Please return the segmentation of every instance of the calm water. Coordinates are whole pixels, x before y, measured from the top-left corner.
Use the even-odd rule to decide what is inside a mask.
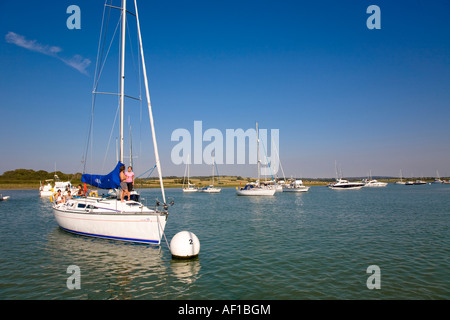
[[[385,188],[337,191],[322,187],[312,187],[307,194],[278,193],[273,197],[256,198],[235,196],[234,189],[223,189],[221,194],[183,194],[181,190],[167,189],[167,195],[176,201],[171,209],[166,231],[168,242],[178,231],[187,230],[194,232],[201,241],[200,257],[192,261],[174,261],[164,240],[161,248],[76,236],[60,230],[53,217],[49,201],[40,199],[37,191],[4,191],[3,195],[10,195],[12,199],[0,203],[0,299],[276,299],[450,299],[449,255],[450,251],[450,185],[433,185],[411,186],[390,185]],[[378,265],[381,271],[381,289],[368,290],[366,283],[369,276],[365,271],[369,265]],[[66,269],[71,265],[79,266],[81,273],[81,290],[69,290],[65,284],[69,276]],[[141,190],[142,196],[148,199],[161,198],[158,190]]]

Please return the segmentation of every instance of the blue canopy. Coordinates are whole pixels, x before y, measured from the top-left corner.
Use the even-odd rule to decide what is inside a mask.
[[[99,175],[83,174],[81,180],[84,183],[86,183],[98,188],[105,189],[114,189],[120,187],[120,167],[125,165],[119,161],[114,170],[109,173],[110,174],[104,175]]]

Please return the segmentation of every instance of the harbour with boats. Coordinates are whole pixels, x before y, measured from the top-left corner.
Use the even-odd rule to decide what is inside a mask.
[[[372,170],[355,177],[364,165],[364,160],[359,160],[367,141],[354,138],[355,126],[339,125],[339,131],[330,131],[326,139],[283,120],[276,120],[273,114],[298,120],[304,115],[293,111],[307,109],[305,105],[292,107],[290,113],[279,112],[277,103],[266,110],[255,108],[255,101],[242,116],[239,105],[232,114],[225,106],[212,112],[228,125],[248,125],[251,129],[224,129],[233,132],[232,143],[225,142],[233,166],[241,163],[240,155],[247,159],[245,175],[229,175],[230,167],[224,170],[223,137],[219,129],[210,129],[207,134],[194,127],[191,153],[191,132],[174,126],[184,126],[194,108],[173,108],[185,102],[164,100],[176,86],[176,76],[159,70],[150,82],[147,73],[160,56],[168,56],[169,63],[192,43],[179,41],[185,46],[172,52],[145,54],[144,48],[158,49],[151,45],[158,33],[146,32],[152,20],[138,9],[138,1],[123,0],[118,4],[106,1],[97,23],[101,23],[94,71],[90,74],[86,69],[92,61],[77,54],[70,58],[62,57],[63,48],[43,44],[11,31],[4,36],[7,43],[60,62],[94,81],[91,88],[83,87],[87,96],[92,94],[88,116],[80,120],[88,128],[84,147],[79,147],[81,160],[71,175],[56,170],[57,155],[45,161],[55,171],[20,169],[4,171],[0,178],[0,242],[4,244],[0,260],[0,300],[318,300],[339,299],[416,300],[421,299],[448,300],[450,296],[448,266],[450,251],[450,180],[443,161],[433,163],[434,176],[413,175],[400,169],[398,176],[373,175]],[[349,140],[341,144],[350,150],[353,143],[364,148],[356,148],[360,153],[347,153],[351,175],[345,176],[336,161],[324,155],[315,139],[337,150],[334,134]],[[326,163],[320,176],[327,177],[334,161],[335,177],[310,178],[298,174],[286,175],[282,163],[288,158],[290,172],[305,172],[300,155],[315,163],[315,170]],[[79,6],[68,7],[67,31],[82,28],[75,22]],[[294,128],[281,142],[290,149],[285,158],[279,152],[279,130]],[[197,61],[188,67],[186,83],[198,81],[196,70],[204,67]],[[200,97],[218,101],[230,92],[208,96],[213,88],[202,84]],[[393,164],[379,164],[374,156],[366,167],[386,168],[406,163],[403,155]],[[313,115],[322,119],[339,118],[330,107]],[[168,176],[165,171],[169,163],[167,153],[171,156],[173,171],[184,168],[184,175]],[[67,163],[75,164],[72,145],[64,150],[51,142],[50,148],[58,148],[58,156],[71,149]],[[266,123],[272,120],[282,129],[275,129],[268,144]],[[298,139],[299,133],[309,150],[304,155]],[[274,89],[273,83],[267,88],[257,88],[258,96]],[[149,93],[160,92],[155,108]],[[168,153],[169,138],[180,143]],[[170,91],[162,90],[160,78],[170,84]],[[284,59],[297,50],[285,50]],[[139,134],[132,135],[133,126],[138,127]],[[201,62],[215,60],[203,55]],[[209,70],[208,82],[215,82]],[[444,169],[442,179],[436,167]],[[212,111],[205,107],[201,116]],[[282,67],[288,71],[295,63]],[[410,171],[414,164],[404,165]],[[160,115],[170,108],[170,114]],[[202,150],[205,141],[211,143]],[[200,131],[200,140],[194,135]]]

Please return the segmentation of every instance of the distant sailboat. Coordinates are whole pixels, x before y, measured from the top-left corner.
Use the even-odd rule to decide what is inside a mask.
[[[222,188],[215,187],[214,184],[214,172],[217,171],[217,175],[218,175],[217,164],[216,166],[215,160],[213,157],[212,170],[212,178],[211,185],[208,186],[200,189],[199,191],[201,192],[208,193],[220,193],[221,189]],[[220,184],[220,179],[219,182]]]
[[[236,188],[236,195],[241,196],[272,196],[275,194],[276,190],[275,186],[260,184],[260,166],[261,166],[259,154],[259,145],[260,141],[259,138],[258,123],[256,123],[257,151],[257,174],[258,178],[255,184],[250,183],[243,188]]]
[[[404,185],[407,183],[403,181],[402,178],[402,171],[400,168],[400,181],[395,182],[395,184]]]
[[[189,162],[190,157],[188,154],[187,159],[185,173],[185,177],[184,177],[182,190],[186,193],[198,192],[198,188],[195,187],[195,184],[191,184],[189,178],[190,178],[189,171],[189,166],[190,160]],[[187,172],[187,181],[186,178],[186,170]]]
[[[436,170],[436,177],[434,181],[432,182],[434,183],[436,183],[441,184],[445,182],[440,178],[438,170]]]

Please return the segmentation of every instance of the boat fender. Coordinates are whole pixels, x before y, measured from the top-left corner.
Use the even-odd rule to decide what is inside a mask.
[[[58,193],[52,193],[52,195],[50,196],[50,200],[53,204],[54,199],[56,199],[56,194]]]

